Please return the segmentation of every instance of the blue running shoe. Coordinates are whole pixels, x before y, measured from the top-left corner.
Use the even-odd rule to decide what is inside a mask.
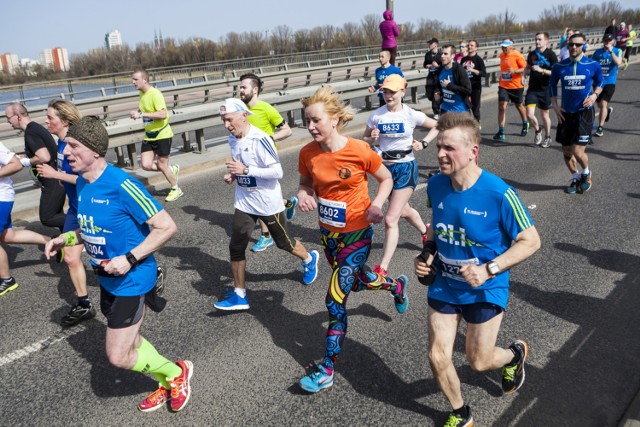
[[[305,285],[309,285],[315,281],[317,277],[318,271],[318,265],[319,255],[318,251],[314,250],[308,253],[311,255],[312,259],[308,264],[301,262],[303,269],[303,282]]]
[[[409,282],[407,275],[401,275],[396,279],[402,286],[402,291],[399,295],[394,295],[394,299],[395,307],[398,313],[405,313],[408,307],[409,301],[407,291],[408,286]]]
[[[246,310],[250,308],[247,297],[242,298],[237,294],[233,290],[225,295],[225,299],[221,301],[214,303],[214,307],[217,309],[227,311]]]
[[[330,376],[322,365],[317,365],[314,363],[309,367],[312,371],[307,375],[300,379],[299,383],[302,389],[311,393],[315,393],[325,388],[332,386],[333,382],[333,372]]]
[[[262,235],[261,235],[257,243],[255,244],[251,247],[251,251],[256,252],[264,251],[265,250],[274,245],[274,241],[272,237],[271,236],[267,238]]]
[[[572,179],[571,184],[564,189],[565,193],[574,195],[578,193],[579,191],[579,187],[580,181],[577,179]]]
[[[287,204],[286,205],[286,216],[287,220],[291,221],[295,217],[297,204],[298,204],[298,198],[294,196],[289,199]]]

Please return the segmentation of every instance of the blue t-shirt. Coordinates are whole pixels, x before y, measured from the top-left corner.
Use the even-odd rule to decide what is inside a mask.
[[[393,74],[397,74],[404,77],[404,75],[400,68],[399,68],[391,64],[388,68],[379,67],[375,70],[375,74],[376,82],[375,88],[378,89],[378,95],[379,99],[383,99],[382,89],[380,87],[388,76]]]
[[[58,170],[67,174],[76,175],[72,170],[67,159],[63,154],[63,150],[64,150],[67,144],[63,139],[58,139],[57,160],[57,166]],[[69,211],[73,213],[77,213],[77,208],[78,204],[77,199],[77,190],[76,185],[62,181],[68,198],[69,207]]]
[[[470,111],[463,99],[459,94],[448,89],[443,86],[442,87],[442,97],[441,110],[444,112],[465,112]],[[448,80],[454,83],[453,68],[447,69],[445,66],[441,71],[439,77],[439,81]]]
[[[146,221],[164,208],[152,197],[140,182],[114,166],[108,165],[101,176],[95,182],[87,183],[80,175],[77,180],[78,204],[78,218],[86,250],[90,257],[91,264],[95,266],[104,260],[109,260],[117,256],[123,255],[137,246],[146,238],[150,231]],[[125,276],[111,277],[99,276],[100,285],[113,295],[122,296],[135,296],[145,294],[154,287],[156,279],[156,263],[153,254],[144,259]]]
[[[438,270],[434,283],[429,287],[428,297],[453,304],[470,304],[480,302],[487,302],[495,304],[505,309],[508,301],[509,271],[503,271],[494,278],[487,280],[482,286],[474,288],[467,284],[459,273],[460,267],[469,264],[479,265],[487,263],[503,253],[511,247],[513,241],[520,232],[533,226],[533,222],[514,189],[497,176],[483,170],[479,178],[472,187],[463,191],[458,191],[453,188],[449,177],[442,174],[435,175],[429,181],[427,196],[433,215],[432,221],[438,253],[435,263]]]
[[[566,112],[575,113],[584,110],[583,103],[586,98],[592,94],[592,87],[603,87],[603,81],[602,70],[599,63],[583,55],[576,63],[570,57],[558,63],[553,66],[549,86],[552,96],[558,96],[558,82],[561,82],[562,92],[561,106]]]
[[[602,74],[604,78],[604,85],[615,85],[617,80],[618,66],[613,60],[611,52],[604,48],[600,48],[596,50],[592,56],[592,59],[600,64],[602,70]],[[612,47],[614,52],[619,59],[622,55],[621,50],[616,47]]]

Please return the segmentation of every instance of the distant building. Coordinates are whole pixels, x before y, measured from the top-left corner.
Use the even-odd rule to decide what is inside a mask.
[[[69,71],[69,62],[67,48],[56,47],[51,50],[53,62],[53,67],[54,71],[59,72],[64,72]]]
[[[164,48],[164,42],[161,30],[160,29],[159,34],[157,33],[155,29],[154,30],[154,48],[157,50],[163,48]]]
[[[39,61],[42,67],[45,68],[53,68],[53,58],[52,49],[44,49],[43,51],[39,53]]]
[[[0,62],[2,65],[2,70],[6,73],[11,74],[15,74],[17,68],[20,66],[18,58],[16,54],[6,53],[0,56]]]
[[[121,34],[117,29],[115,30],[105,34],[105,45],[107,49],[111,49],[115,47],[122,46],[122,39]]]

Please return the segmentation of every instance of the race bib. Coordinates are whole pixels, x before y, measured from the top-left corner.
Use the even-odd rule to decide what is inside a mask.
[[[99,265],[101,260],[109,260],[110,258],[107,250],[105,237],[101,236],[93,236],[81,233],[82,240],[84,241],[84,245],[87,252],[95,264]]]
[[[238,186],[248,190],[256,190],[257,188],[257,184],[256,177],[243,175],[238,175],[240,176],[236,176],[236,179]]]
[[[319,222],[336,227],[342,228],[346,226],[346,212],[347,206],[346,202],[335,201],[324,199],[319,197],[318,200],[319,204],[318,206]]]
[[[512,74],[508,72],[502,72],[501,75],[502,80],[505,81],[511,81],[512,79]]]
[[[153,122],[153,119],[147,117],[143,117],[143,122],[145,125],[150,124]]]
[[[479,265],[479,260],[475,258],[463,260],[458,260],[450,259],[438,253],[439,260],[441,261],[441,270],[443,276],[458,281],[465,282],[465,280],[460,273],[460,268],[465,265]]]
[[[381,135],[392,137],[400,137],[404,135],[405,131],[405,127],[404,122],[395,122],[391,121],[391,122],[380,121],[377,126],[379,131]]]
[[[602,66],[602,74],[604,77],[608,77],[609,76],[610,68],[609,66]]]
[[[64,154],[63,154],[59,152],[57,154],[57,167],[58,171],[63,171],[64,167],[63,169]]]
[[[444,102],[453,103],[455,102],[454,97],[454,92],[451,91],[443,88],[443,100]]]

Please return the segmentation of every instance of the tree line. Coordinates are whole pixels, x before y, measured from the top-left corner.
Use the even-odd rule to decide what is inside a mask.
[[[263,56],[327,50],[340,48],[370,46],[381,42],[378,26],[382,18],[375,14],[367,14],[357,23],[347,23],[340,27],[328,25],[294,31],[288,25],[279,25],[269,32],[254,31],[240,33],[230,32],[217,42],[201,38],[191,38],[183,41],[167,38],[160,48],[148,43],[141,43],[132,48],[126,45],[109,50],[105,48],[94,49],[89,52],[73,56],[70,61],[70,72],[58,73],[41,68],[35,69],[37,76],[30,76],[24,71],[12,76],[0,72],[0,84],[4,85],[24,82],[30,80],[45,80],[89,76],[127,71],[139,66],[146,69]],[[542,11],[536,19],[521,20],[507,9],[504,13],[488,16],[481,20],[471,22],[466,28],[456,25],[447,24],[441,21],[422,18],[416,23],[398,23],[400,34],[398,43],[423,42],[433,37],[456,40],[466,38],[545,31],[561,31],[567,26],[578,28],[606,27],[614,17],[619,22],[640,23],[640,9],[623,9],[617,1],[606,1],[599,6],[591,4],[580,6],[561,4]]]

